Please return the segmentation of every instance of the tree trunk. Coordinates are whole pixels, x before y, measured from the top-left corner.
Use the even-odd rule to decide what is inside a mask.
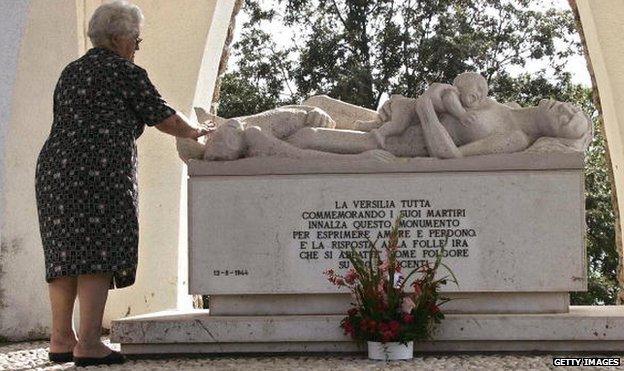
[[[598,127],[604,139],[605,149],[605,157],[608,175],[611,188],[611,199],[614,215],[615,244],[618,255],[618,267],[617,272],[618,290],[616,302],[620,306],[624,301],[624,292],[621,287],[624,287],[624,276],[622,236],[621,232],[620,219],[616,188],[608,141],[605,131],[600,98],[596,80],[585,37],[576,0],[568,0],[574,16],[577,29],[579,33],[588,70],[591,78],[592,86],[592,94],[593,102],[599,114]]]

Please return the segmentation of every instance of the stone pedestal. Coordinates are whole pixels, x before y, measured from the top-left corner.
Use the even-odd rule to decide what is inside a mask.
[[[326,282],[322,273],[327,267],[345,271],[349,262],[344,253],[355,246],[357,251],[367,251],[366,244],[377,238],[380,245],[397,215],[402,214],[400,260],[406,272],[441,253],[443,245],[448,255],[444,259],[459,279],[459,286],[445,286],[444,292],[455,299],[446,305],[448,316],[431,341],[415,345],[419,351],[557,350],[618,350],[623,339],[615,328],[624,327],[624,314],[617,308],[569,307],[569,292],[586,290],[585,238],[582,154],[547,154],[523,153],[450,160],[424,159],[400,159],[392,163],[316,162],[253,158],[229,162],[190,161],[189,170],[189,289],[192,294],[211,295],[210,311],[161,313],[115,321],[111,339],[122,343],[122,349],[129,353],[176,352],[220,352],[359,351],[360,347],[342,334],[339,323],[349,305],[349,295]]]
[[[366,350],[342,334],[339,323],[343,316],[339,315],[271,316],[215,316],[206,311],[197,310],[190,312],[162,312],[115,321],[112,328],[111,341],[120,343],[123,353],[138,354],[187,353],[327,352],[355,352]],[[624,308],[617,306],[596,307],[572,306],[568,313],[545,314],[449,314],[434,334],[434,340],[414,343],[414,352],[523,351],[534,351],[551,352],[555,351],[576,352],[584,351],[601,352],[607,351],[620,352],[624,350]]]
[[[448,160],[423,158],[401,159],[391,163],[355,162],[301,162],[296,160],[252,158],[229,163],[196,161],[189,164],[189,287],[191,294],[212,295],[211,310],[217,315],[344,314],[350,300],[324,279],[323,270],[330,268],[345,270],[349,263],[345,255],[354,246],[365,253],[370,240],[377,240],[380,246],[396,217],[402,214],[400,260],[406,272],[433,258],[445,243],[448,256],[445,260],[459,280],[459,286],[447,286],[443,290],[456,299],[448,304],[448,311],[458,313],[551,313],[568,311],[568,292],[586,290],[582,155],[558,154],[547,155],[527,153]]]

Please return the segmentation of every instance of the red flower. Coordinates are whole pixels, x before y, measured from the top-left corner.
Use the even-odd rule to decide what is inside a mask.
[[[395,338],[395,334],[394,334],[390,331],[386,331],[381,333],[383,343],[384,342],[390,342],[394,340]]]
[[[436,305],[433,303],[429,304],[429,309],[432,314],[436,314],[436,313],[440,312],[440,308]]]
[[[383,322],[378,324],[380,325],[378,326],[379,330],[382,333],[391,331],[390,330],[390,328],[388,324]]]
[[[414,316],[410,314],[404,314],[402,318],[403,322],[407,324],[413,323],[414,320]]]
[[[394,320],[389,323],[390,332],[391,331],[394,333],[398,332],[400,328],[400,324],[398,321]]]
[[[355,336],[355,332],[352,324],[350,323],[352,322],[345,322],[343,325],[345,335],[348,335]]]
[[[375,332],[377,325],[376,321],[375,321],[371,319],[371,320],[368,321],[368,328],[369,328],[371,332]]]

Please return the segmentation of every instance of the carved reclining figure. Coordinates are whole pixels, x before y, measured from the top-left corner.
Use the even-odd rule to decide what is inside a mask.
[[[233,119],[229,121],[200,112],[201,118],[210,118],[218,124],[218,128],[204,144],[188,140],[178,140],[178,151],[183,159],[193,158],[211,160],[233,160],[244,157],[263,156],[275,156],[295,158],[368,159],[389,160],[395,157],[429,157],[446,158],[514,152],[583,151],[591,140],[591,121],[580,109],[570,103],[542,100],[537,107],[522,108],[515,104],[502,104],[483,96],[478,96],[465,107],[466,112],[459,114],[446,111],[457,111],[439,107],[446,91],[451,88],[440,89],[439,84],[431,87],[440,91],[427,92],[415,99],[395,95],[382,106],[378,113],[324,96],[313,97],[307,100],[308,105],[281,107],[254,115]],[[392,124],[390,132],[395,134],[381,140],[370,130]],[[356,130],[335,129],[334,116],[341,118],[340,127],[355,127]],[[479,78],[469,80],[480,85]],[[465,89],[466,96],[472,94],[470,89]],[[351,119],[361,117],[360,121]],[[459,99],[468,99],[460,95]]]

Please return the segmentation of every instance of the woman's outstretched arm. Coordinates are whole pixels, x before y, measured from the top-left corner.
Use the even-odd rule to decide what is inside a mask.
[[[196,139],[202,136],[210,133],[213,129],[209,129],[205,127],[200,127],[192,124],[188,118],[187,118],[179,112],[164,119],[154,126],[159,130],[165,133],[178,137],[183,138]]]

